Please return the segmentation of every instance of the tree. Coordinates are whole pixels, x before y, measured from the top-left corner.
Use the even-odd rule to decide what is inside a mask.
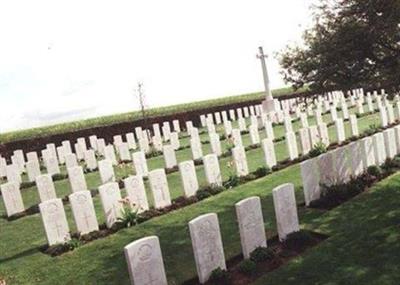
[[[283,73],[285,81],[292,84],[295,89],[308,85],[312,90],[317,91],[333,89],[349,89],[364,86],[399,88],[400,81],[400,0],[322,0],[320,5],[313,7],[313,26],[305,31],[303,35],[303,45],[289,46],[279,54],[279,61],[284,70]]]

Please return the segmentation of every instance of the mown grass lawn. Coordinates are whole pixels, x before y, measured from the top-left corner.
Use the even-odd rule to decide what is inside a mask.
[[[234,213],[234,202],[256,194],[262,198],[263,208],[266,226],[269,236],[276,235],[271,192],[274,187],[287,182],[295,183],[298,204],[303,201],[299,166],[295,165],[255,181],[240,186],[185,208],[151,220],[132,228],[123,230],[106,238],[89,243],[72,252],[53,258],[41,253],[37,248],[47,242],[39,214],[26,217],[10,222],[0,218],[0,278],[5,278],[9,284],[128,284],[128,277],[122,252],[123,246],[136,239],[153,234],[160,237],[165,264],[170,284],[178,284],[196,275],[194,261],[188,231],[187,222],[201,214],[209,212],[217,212],[219,216],[226,257],[229,258],[240,253],[240,241]],[[325,216],[323,212],[309,209],[299,208],[302,227],[315,229],[332,235],[340,229],[340,225],[333,226],[330,231],[326,224],[330,221],[328,217],[320,224],[321,219]],[[261,148],[246,152],[251,171],[264,164]],[[178,173],[167,175],[172,198],[181,196],[183,192]],[[23,190],[23,199],[27,207],[40,202],[35,188]],[[371,123],[377,123],[378,115],[374,114],[359,119],[359,127],[361,132],[367,129]],[[68,180],[56,181],[57,194],[60,198],[70,193]],[[100,184],[98,172],[85,175],[90,189],[96,188]],[[278,142],[276,146],[276,152],[279,160],[287,158],[285,142]],[[98,197],[94,197],[94,201],[99,222],[103,223],[104,219]],[[219,160],[225,180],[231,171],[226,165],[230,158]],[[162,157],[150,159],[149,164],[151,169],[163,166]],[[75,230],[70,205],[65,205],[71,231]],[[203,166],[197,166],[197,172],[201,185],[205,180]],[[178,156],[182,160],[190,158],[190,149],[185,149]],[[283,131],[283,126],[277,126],[274,131],[278,138]],[[119,178],[129,170],[117,168]],[[0,214],[4,214],[4,204],[0,201]],[[349,134],[349,127],[347,122],[345,131]],[[331,141],[335,141],[335,136],[331,135]],[[335,132],[330,127],[330,133]]]

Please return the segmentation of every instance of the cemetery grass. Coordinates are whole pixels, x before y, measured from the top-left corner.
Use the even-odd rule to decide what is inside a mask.
[[[141,237],[155,234],[159,236],[165,264],[170,284],[179,284],[195,276],[195,267],[187,224],[192,219],[204,213],[217,212],[219,219],[226,258],[231,258],[240,253],[240,241],[235,216],[234,203],[249,196],[257,195],[261,197],[267,235],[270,239],[276,232],[271,190],[275,187],[287,182],[295,183],[297,204],[303,203],[299,166],[295,165],[271,175],[228,191],[167,215],[159,217],[132,228],[122,230],[118,234],[94,242],[62,256],[53,258],[38,251],[36,247],[42,244],[44,235],[37,217],[29,217],[29,223],[22,225],[1,222],[2,232],[1,243],[0,276],[12,284],[129,284],[128,276],[122,250],[126,244]],[[300,206],[298,210],[302,228],[328,235],[329,238],[302,256],[298,257],[279,269],[257,280],[255,284],[393,284],[400,278],[398,270],[400,243],[399,223],[400,215],[400,174],[395,174],[373,186],[369,191],[330,211],[321,211]]]
[[[27,139],[42,137],[93,128],[127,122],[132,122],[141,118],[141,112],[137,111],[118,114],[64,123],[41,127],[8,132],[0,134],[0,144]],[[168,115],[178,113],[185,112],[230,104],[237,103],[260,99],[261,100],[264,96],[262,92],[225,97],[214,99],[194,102],[150,109],[146,111],[147,117],[154,117]],[[289,87],[277,89],[272,91],[275,97],[307,91],[307,88],[300,89],[296,91]],[[136,102],[132,101],[132,106],[135,106]]]
[[[16,221],[8,222],[4,219],[0,219],[0,278],[4,278],[12,284],[30,284],[34,283],[47,284],[61,283],[76,284],[104,284],[117,283],[121,284],[128,283],[128,277],[121,249],[130,242],[141,237],[154,234],[160,237],[165,262],[169,280],[173,284],[178,284],[195,276],[195,267],[187,226],[187,222],[201,214],[216,211],[219,215],[227,260],[240,252],[240,244],[234,214],[234,203],[244,198],[254,195],[262,196],[264,215],[269,236],[275,235],[271,189],[283,183],[290,182],[296,185],[297,200],[300,204],[303,200],[299,167],[296,165],[274,173],[264,178],[243,185],[185,208],[151,220],[132,228],[123,230],[106,238],[92,242],[62,256],[53,258],[40,252],[37,248],[45,244],[45,235],[39,214],[28,216]],[[299,209],[302,226],[312,228],[312,219],[320,216],[323,211],[308,209]],[[261,148],[246,152],[251,171],[264,164]],[[172,199],[181,196],[183,192],[180,183],[178,173],[172,173],[168,178]],[[26,205],[38,203],[36,188],[23,190],[23,198]],[[60,198],[70,193],[69,185],[67,180],[56,182],[57,193]],[[85,175],[90,189],[96,188],[100,184],[98,172]],[[369,125],[377,120],[376,115],[360,118],[359,123],[360,131],[367,129]],[[287,157],[285,144],[281,142],[276,145],[276,151],[279,161]],[[94,200],[97,215],[100,222],[104,221],[100,203],[97,196]],[[153,158],[149,161],[150,168],[156,168],[164,165],[162,159]],[[67,204],[66,210],[71,230],[75,230],[70,208]],[[221,167],[226,178],[230,171],[226,166],[227,159],[221,161]],[[199,181],[205,180],[202,166],[197,166]],[[118,177],[126,175],[126,168],[117,168]],[[4,205],[0,201],[0,212],[4,214]],[[190,157],[190,150],[182,150],[187,152]],[[348,123],[346,128],[348,132]]]

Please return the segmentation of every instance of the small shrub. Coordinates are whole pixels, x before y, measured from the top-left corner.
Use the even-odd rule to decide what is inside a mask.
[[[196,196],[198,200],[202,200],[207,198],[211,196],[212,196],[207,190],[201,189],[196,192]]]
[[[215,195],[220,193],[226,189],[222,186],[216,185],[217,184],[213,184],[209,186],[208,191],[211,195]]]
[[[367,168],[367,172],[368,174],[376,177],[380,177],[382,175],[382,171],[381,167],[380,167],[376,165],[372,165]]]
[[[239,265],[239,271],[244,274],[249,276],[254,275],[257,270],[257,266],[255,262],[251,260],[247,259],[245,260],[243,260]]]
[[[265,176],[271,173],[271,169],[270,168],[266,166],[264,166],[257,168],[257,169],[254,173],[254,174],[257,178]]]
[[[230,175],[228,179],[228,180],[223,183],[223,186],[228,189],[230,188],[237,187],[235,186],[239,185],[240,180],[238,176],[236,175]]]
[[[264,262],[267,261],[271,260],[275,257],[275,253],[272,250],[272,249],[265,247],[257,247],[250,255],[250,259],[256,263]]]
[[[82,244],[82,242],[78,239],[76,238],[72,238],[72,239],[65,243],[65,245],[67,248],[67,249],[71,251],[81,246]]]
[[[364,132],[368,135],[371,135],[377,132],[379,129],[378,125],[374,124],[370,124],[372,125],[369,125],[369,128]]]
[[[123,203],[123,207],[121,211],[121,217],[118,217],[117,221],[123,226],[126,227],[130,227],[136,225],[138,222],[138,210],[133,210],[130,204],[129,199],[125,199],[121,201]]]
[[[309,156],[312,157],[316,157],[323,153],[327,152],[327,148],[326,145],[321,142],[318,142],[318,143],[314,145],[313,149],[309,152]]]
[[[218,269],[214,269],[211,274],[209,279],[212,284],[219,285],[227,285],[231,284],[231,277],[228,271],[224,270],[220,268],[216,268]]]

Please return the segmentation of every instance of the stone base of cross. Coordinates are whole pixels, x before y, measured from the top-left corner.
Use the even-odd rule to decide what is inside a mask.
[[[281,109],[280,108],[279,101],[275,99],[271,98],[267,98],[266,100],[262,101],[262,107],[264,112],[268,114],[268,113],[275,112],[276,112]]]

